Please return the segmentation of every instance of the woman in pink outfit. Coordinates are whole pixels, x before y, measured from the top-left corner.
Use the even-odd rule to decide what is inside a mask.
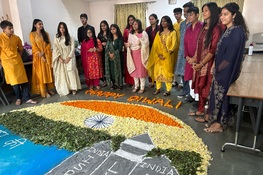
[[[128,37],[128,41],[125,45],[127,49],[127,66],[129,74],[134,78],[135,85],[133,90],[131,91],[133,92],[137,92],[139,90],[139,92],[137,93],[143,93],[144,91],[145,86],[145,82],[147,75],[146,65],[148,60],[149,54],[149,41],[147,33],[143,31],[141,21],[137,18],[133,23],[131,32],[130,32]],[[140,91],[139,89],[139,85],[140,87]]]

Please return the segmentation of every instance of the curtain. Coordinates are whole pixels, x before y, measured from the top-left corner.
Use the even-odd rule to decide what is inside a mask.
[[[130,4],[116,4],[115,7],[115,18],[114,22],[120,27],[121,32],[123,32],[127,24],[127,19],[130,14],[134,15],[136,19],[140,19],[141,20],[143,29],[145,29],[146,25],[146,17],[147,3],[134,3]]]
[[[217,1],[213,0],[191,0],[191,2],[193,2],[195,6],[197,6],[198,7],[200,12],[200,16],[199,18],[202,22],[203,20],[203,18],[201,14],[202,12],[202,6],[207,3],[210,2],[216,2],[219,7],[223,7],[226,4],[231,2],[235,2],[239,5],[241,14],[243,10],[244,0],[234,0],[236,1],[230,0],[215,0]]]

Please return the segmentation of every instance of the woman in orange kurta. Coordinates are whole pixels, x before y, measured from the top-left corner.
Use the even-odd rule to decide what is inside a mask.
[[[55,93],[50,90],[50,89],[54,88],[52,70],[52,56],[50,40],[48,33],[44,30],[43,26],[43,22],[39,19],[35,19],[33,22],[32,30],[30,34],[30,41],[32,45],[33,62],[32,75],[32,93],[35,94],[41,94],[42,97],[49,97]]]

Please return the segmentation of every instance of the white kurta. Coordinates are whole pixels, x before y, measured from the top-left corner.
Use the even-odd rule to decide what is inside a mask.
[[[77,68],[76,68],[75,47],[73,38],[71,37],[70,45],[66,46],[65,43],[65,38],[66,37],[62,36],[58,39],[55,35],[53,49],[52,57],[53,55],[52,61],[54,74],[55,82],[55,86],[57,91],[60,96],[64,96],[69,94],[71,90],[76,90],[81,89],[81,85],[79,77]],[[60,57],[64,60],[68,59],[66,58],[71,58],[69,62],[70,63],[60,63],[59,58]]]

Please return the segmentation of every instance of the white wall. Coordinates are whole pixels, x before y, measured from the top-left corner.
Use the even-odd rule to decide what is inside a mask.
[[[123,4],[127,3],[144,2],[148,2],[157,1],[153,3],[149,3],[148,5],[147,18],[151,13],[156,13],[160,20],[162,16],[166,15],[170,16],[174,23],[175,19],[173,13],[173,9],[177,7],[182,7],[185,3],[189,1],[190,0],[178,0],[177,4],[173,5],[169,5],[167,0],[132,0],[134,1],[128,0],[110,0],[106,1],[94,1],[90,2],[90,9],[91,15],[90,24],[92,24],[95,28],[97,34],[99,31],[99,22],[106,19],[110,26],[114,21],[114,4]],[[149,24],[148,19],[147,21],[147,27]]]
[[[12,22],[20,19],[20,22],[14,24],[15,29],[15,33],[19,35],[24,41],[29,41],[29,36],[32,26],[32,22],[35,17],[43,20],[45,29],[50,35],[52,41],[55,34],[56,34],[57,26],[60,21],[64,21],[68,26],[70,32],[73,37],[77,39],[77,28],[82,25],[78,17],[82,13],[87,13],[89,17],[88,23],[94,26],[98,34],[100,21],[106,19],[110,25],[114,22],[114,4],[121,4],[135,2],[148,2],[152,0],[96,0],[91,1],[87,0],[47,0],[43,1],[37,0],[0,0],[0,17],[4,16],[8,14]],[[251,43],[251,38],[253,33],[263,32],[263,19],[262,21],[263,11],[258,10],[258,6],[263,0],[245,0],[243,13],[250,31],[250,39],[248,43]],[[156,3],[148,3],[148,9],[147,16],[152,13],[156,13],[160,19],[162,16],[167,15],[175,22],[173,14],[173,8],[180,7],[189,0],[177,0],[177,4],[173,5],[169,5],[167,0],[153,0]],[[15,6],[10,2],[16,2],[16,6]],[[147,21],[147,27],[149,24],[147,19]],[[255,13],[251,11],[256,10]]]
[[[1,21],[3,16],[5,20],[6,18],[6,13],[9,17],[11,21],[11,15],[10,11],[9,2],[8,0],[0,0],[0,15]]]
[[[262,2],[262,0],[245,0],[244,5],[243,14],[249,29],[250,35],[249,39],[246,45],[248,47],[249,45],[252,41],[252,36],[254,33],[258,33],[263,32],[263,10],[261,10],[259,6]]]
[[[94,1],[90,2],[90,10],[91,16],[90,23],[91,25],[92,23],[95,28],[97,34],[99,31],[99,27],[100,21],[104,20],[108,21],[109,25],[113,23],[114,21],[114,4],[123,4],[127,3],[144,2],[153,2],[154,0],[134,0],[133,1],[129,0],[111,0],[105,1],[107,0],[103,1]],[[175,19],[173,13],[173,9],[177,7],[182,7],[185,3],[189,1],[190,0],[178,0],[177,4],[171,5],[168,4],[168,0],[155,0],[156,1],[156,2],[148,4],[148,10],[146,16],[148,17],[151,13],[156,13],[160,20],[162,16],[166,15],[170,16],[173,21],[175,23]],[[148,26],[149,24],[148,19],[146,25]]]
[[[43,1],[35,0],[31,0],[33,19],[37,18],[42,20],[43,21],[45,30],[49,33],[51,38],[51,42],[53,42],[53,39],[57,31],[57,29],[58,23],[62,21],[66,23],[68,27],[70,33],[76,40],[77,36],[77,28],[82,25],[79,17],[81,13],[86,13],[89,17],[90,15],[89,4],[87,1],[83,0],[47,0]],[[31,20],[30,26],[32,27],[32,22]],[[28,34],[31,31],[27,31]]]
[[[27,42],[28,40],[28,33],[23,31],[27,31],[31,30],[30,22],[31,22],[33,18],[32,15],[32,10],[30,1],[11,0],[9,0],[9,6],[11,7],[10,10],[12,18],[12,22],[14,26],[14,30],[16,35],[17,35],[21,38],[22,42]]]
[[[91,13],[88,23],[95,27],[95,29],[97,35],[100,30],[100,26],[99,25],[102,20],[106,20],[109,24],[110,26],[114,21],[114,1],[100,1],[96,2],[91,2],[89,3],[90,7],[90,15]]]

